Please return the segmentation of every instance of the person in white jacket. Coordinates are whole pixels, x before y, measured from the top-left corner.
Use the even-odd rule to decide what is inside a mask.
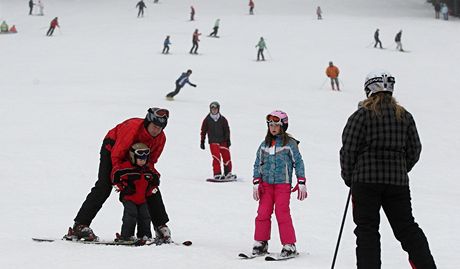
[[[37,6],[39,7],[39,14],[37,15],[43,16],[44,14],[44,5],[42,0],[38,0]]]
[[[443,16],[444,20],[448,20],[448,10],[449,12],[447,4],[443,3],[441,8],[441,12]]]

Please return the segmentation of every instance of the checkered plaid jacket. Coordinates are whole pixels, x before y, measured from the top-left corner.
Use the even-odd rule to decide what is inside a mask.
[[[409,179],[407,173],[411,170],[418,160],[421,152],[421,144],[413,117],[409,112],[403,113],[403,118],[400,122],[396,118],[395,112],[390,104],[382,103],[380,116],[376,116],[373,111],[368,110],[364,108],[360,108],[350,116],[342,134],[342,147],[340,151],[341,176],[347,185],[353,182],[368,183],[376,183],[396,185],[409,185]]]

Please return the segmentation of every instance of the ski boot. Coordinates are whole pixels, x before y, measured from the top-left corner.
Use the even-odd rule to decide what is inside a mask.
[[[297,254],[296,248],[295,244],[285,244],[282,249],[280,255],[282,257],[289,257],[296,256]]]
[[[230,172],[229,172],[225,175],[224,179],[228,180],[235,179],[236,179],[236,175],[235,175]]]
[[[93,230],[87,225],[83,224],[75,223],[72,229],[69,227],[67,235],[64,236],[64,239],[69,240],[76,241],[74,240],[94,241],[98,241],[98,237],[94,234]]]
[[[169,244],[173,242],[171,238],[171,232],[168,226],[166,225],[160,225],[162,226],[154,227],[156,237],[154,239],[157,245],[165,244]]]
[[[215,174],[214,177],[215,180],[220,180],[225,179],[225,176],[224,176],[220,174]]]
[[[268,254],[268,242],[266,241],[255,241],[252,251],[252,255],[259,256],[263,255]]]

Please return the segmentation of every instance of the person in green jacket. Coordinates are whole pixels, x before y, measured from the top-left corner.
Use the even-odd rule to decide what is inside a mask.
[[[1,25],[0,26],[0,32],[5,33],[7,33],[9,28],[9,27],[6,22],[7,21],[3,21]]]
[[[258,47],[257,60],[258,61],[259,61],[261,57],[263,62],[264,60],[265,62],[265,58],[263,52],[265,51],[263,50],[267,48],[267,47],[263,37],[261,37],[258,43],[255,47]]]

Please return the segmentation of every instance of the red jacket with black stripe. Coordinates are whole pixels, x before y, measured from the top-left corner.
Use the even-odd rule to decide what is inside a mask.
[[[129,163],[124,163],[120,168],[115,174],[112,183],[116,185],[120,191],[120,201],[131,201],[138,205],[142,204],[146,202],[146,197],[151,196],[154,189],[158,187],[159,181],[154,181],[154,174],[146,167],[140,167],[134,166]]]
[[[166,141],[166,137],[163,131],[155,137],[152,137],[148,132],[144,126],[144,119],[138,118],[131,118],[119,124],[108,132],[105,138],[114,141],[113,146],[108,144],[104,147],[111,152],[112,167],[111,178],[113,182],[114,174],[119,170],[124,169],[130,165],[129,158],[129,148],[135,143],[143,143],[149,147],[151,152],[148,161],[147,166],[149,170],[159,175],[159,172],[155,169],[155,165],[164,148]]]

